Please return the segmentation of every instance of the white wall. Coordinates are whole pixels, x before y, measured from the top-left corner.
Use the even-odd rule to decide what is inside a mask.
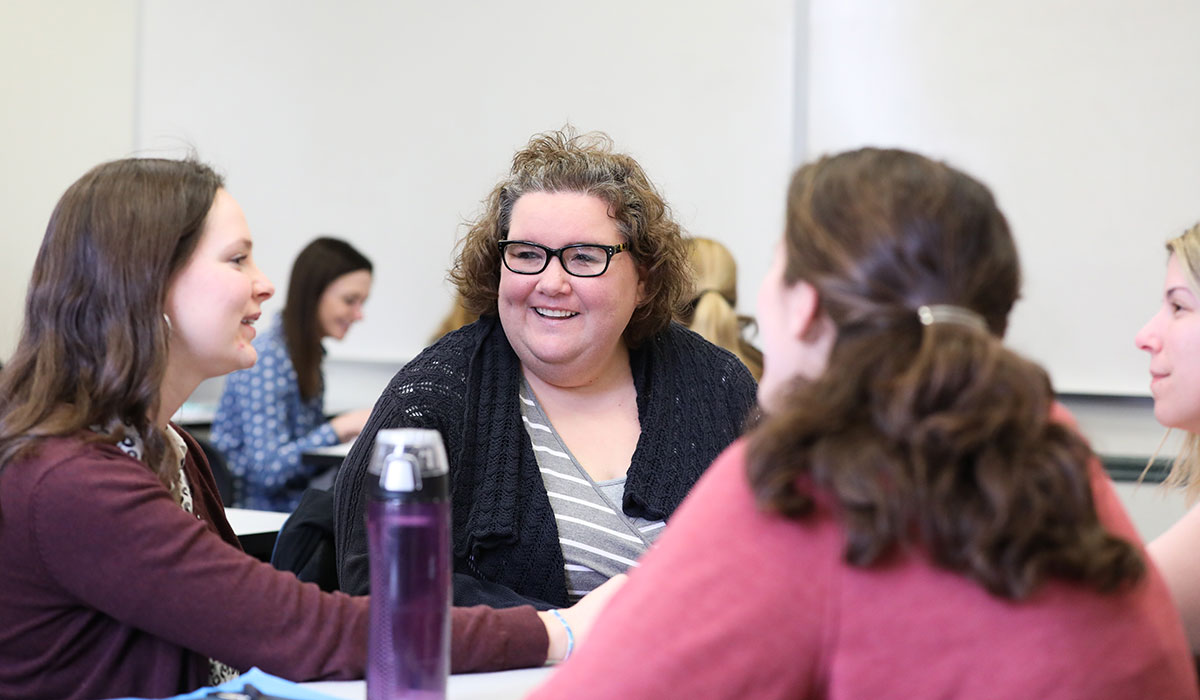
[[[611,0],[601,4],[540,1],[417,3],[217,0],[203,3],[145,2],[137,144],[142,152],[175,152],[188,145],[228,173],[228,187],[247,212],[261,264],[280,289],[273,310],[284,296],[290,260],[309,239],[322,231],[348,238],[376,262],[375,287],[367,318],[342,345],[330,343],[331,357],[393,361],[407,359],[421,349],[452,301],[443,281],[460,229],[531,134],[571,123],[584,130],[602,129],[643,164],[689,232],[726,241],[742,264],[742,298],[751,306],[782,219],[782,193],[793,162],[796,89],[796,1],[773,0],[699,4],[690,0]],[[180,36],[204,50],[179,51]]]
[[[1130,339],[1156,302],[1163,264],[1162,240],[1197,218],[1194,196],[1200,189],[1200,141],[1190,133],[1200,106],[1200,6],[1189,0],[974,3],[889,2],[778,0],[715,4],[618,0],[600,7],[539,1],[442,3],[320,2],[73,2],[0,4],[0,45],[6,102],[20,108],[4,110],[0,215],[7,246],[0,268],[0,354],[12,349],[33,254],[53,201],[88,166],[106,158],[192,146],[225,171],[260,241],[259,258],[283,291],[292,255],[313,235],[328,231],[354,240],[381,264],[369,320],[331,350],[333,358],[401,361],[416,352],[450,302],[443,278],[459,228],[530,133],[571,121],[583,128],[604,128],[645,163],[692,233],[726,240],[742,265],[741,306],[749,312],[780,221],[782,188],[796,158],[868,143],[905,145],[949,158],[992,184],[1018,235],[1028,280],[1009,340],[1050,368],[1060,391],[1146,395],[1145,361]]]
[[[870,144],[908,147],[949,160],[989,183],[1011,222],[1022,254],[1026,285],[1011,325],[1009,342],[1047,366],[1059,391],[1148,395],[1147,359],[1133,347],[1132,337],[1157,306],[1165,262],[1164,241],[1200,219],[1200,141],[1196,132],[1200,100],[1200,5],[1191,0],[1015,0],[989,3],[912,0],[812,0],[806,145],[810,155]]]
[[[0,358],[6,357],[14,350],[21,323],[26,289],[38,248],[53,206],[66,187],[90,167],[102,161],[127,155],[133,145],[137,35],[137,0],[65,0],[46,3],[6,0],[0,3],[0,145],[0,235],[5,253],[0,258]]]

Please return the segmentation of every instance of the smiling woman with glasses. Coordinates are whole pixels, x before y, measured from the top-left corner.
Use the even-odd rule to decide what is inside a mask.
[[[754,402],[755,383],[737,358],[670,320],[690,291],[691,277],[681,231],[661,196],[634,158],[614,152],[607,136],[564,130],[535,136],[514,158],[511,171],[493,190],[464,239],[451,276],[467,309],[480,315],[480,320],[439,340],[398,373],[377,404],[363,434],[341,470],[335,490],[340,583],[351,592],[367,592],[367,562],[363,518],[366,468],[373,436],[378,429],[409,426],[439,429],[452,461],[456,603],[507,606],[530,601],[542,609],[565,606],[632,566],[662,531],[664,523],[711,461],[740,433]]]

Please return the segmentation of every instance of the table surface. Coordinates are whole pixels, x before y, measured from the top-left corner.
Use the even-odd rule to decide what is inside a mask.
[[[547,678],[554,667],[543,667],[491,673],[457,674],[450,676],[447,691],[447,700],[517,700],[525,696]],[[327,681],[300,684],[306,688],[343,700],[366,700],[366,683],[361,681]]]
[[[240,536],[268,533],[277,533],[290,514],[286,513],[235,508],[225,508],[225,515],[235,533]]]
[[[304,450],[303,454],[313,456],[321,456],[345,458],[353,445],[353,441],[348,442],[335,445],[312,448]]]

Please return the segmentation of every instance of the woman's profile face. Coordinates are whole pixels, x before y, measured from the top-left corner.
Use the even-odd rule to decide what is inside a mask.
[[[763,373],[758,385],[757,396],[760,405],[768,411],[775,410],[797,378],[815,379],[824,372],[836,334],[831,322],[819,312],[818,294],[812,285],[802,280],[789,284],[785,278],[787,251],[782,239],[776,246],[771,265],[760,286],[757,304],[757,319],[763,355]]]
[[[590,381],[626,351],[622,336],[644,292],[638,269],[628,251],[613,255],[605,272],[598,277],[579,277],[567,274],[558,258],[550,258],[547,267],[538,274],[517,274],[501,264],[497,311],[507,337],[525,369],[556,384]],[[595,196],[574,192],[535,192],[522,195],[513,206],[508,240],[533,242],[554,249],[577,243],[615,246],[625,242],[608,212],[608,204]]]
[[[1193,433],[1200,433],[1200,304],[1176,255],[1172,254],[1168,261],[1163,297],[1159,310],[1138,333],[1135,339],[1137,347],[1150,354],[1150,387],[1154,400],[1154,411],[1156,419],[1165,426],[1183,429]]]
[[[363,307],[369,295],[372,282],[372,273],[366,270],[357,270],[340,276],[328,285],[319,299],[317,309],[318,321],[323,337],[331,337],[339,340],[343,339],[351,326],[364,318]]]
[[[170,320],[169,367],[196,373],[201,380],[252,366],[257,356],[251,342],[255,336],[254,324],[261,315],[261,304],[274,293],[274,287],[256,265],[251,255],[252,240],[241,206],[223,189],[219,189],[207,216],[195,250],[169,286],[164,311]]]

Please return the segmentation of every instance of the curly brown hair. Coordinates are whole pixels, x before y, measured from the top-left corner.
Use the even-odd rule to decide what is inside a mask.
[[[1051,419],[1054,395],[1045,371],[1003,347],[1000,339],[1021,283],[1017,253],[1006,221],[986,186],[956,169],[905,151],[865,149],[822,159],[798,170],[789,187],[785,237],[786,283],[804,280],[816,288],[821,312],[833,322],[837,334],[824,372],[813,380],[796,380],[780,405],[751,436],[749,476],[760,506],[799,520],[814,512],[814,488],[831,494],[847,537],[845,557],[852,566],[869,567],[908,550],[923,551],[936,565],[971,578],[995,596],[1023,600],[1048,578],[1075,581],[1099,591],[1111,591],[1141,578],[1145,566],[1138,548],[1106,531],[1098,520],[1089,483],[1094,454],[1073,429]],[[922,326],[916,309],[930,304],[951,304],[972,310],[984,318],[991,333],[953,322]]]
[[[483,202],[483,214],[470,224],[449,277],[458,289],[464,308],[475,315],[496,315],[501,261],[497,242],[507,238],[514,204],[523,195],[530,192],[577,192],[597,197],[609,204],[609,215],[628,244],[644,287],[644,297],[625,328],[624,339],[628,347],[634,347],[665,328],[690,292],[691,274],[680,225],[672,218],[670,209],[636,160],[626,154],[614,153],[610,137],[597,131],[578,135],[570,126],[561,130],[534,135],[524,149],[515,154],[510,171]]]

